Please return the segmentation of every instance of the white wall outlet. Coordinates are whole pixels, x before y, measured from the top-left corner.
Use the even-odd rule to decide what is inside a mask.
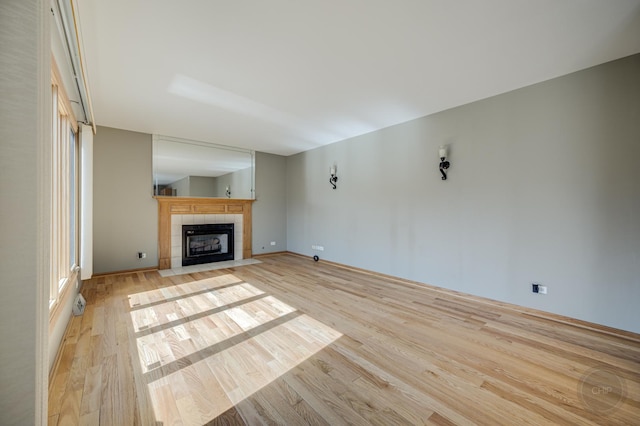
[[[275,246],[276,244],[276,242],[275,241],[271,241],[270,244],[271,246]]]
[[[538,286],[539,292],[541,294],[547,294],[547,286],[541,285]]]
[[[316,246],[316,249],[319,251],[324,251],[324,247],[322,246]]]
[[[147,256],[148,255],[144,252],[138,252],[138,258],[141,259],[145,259]]]

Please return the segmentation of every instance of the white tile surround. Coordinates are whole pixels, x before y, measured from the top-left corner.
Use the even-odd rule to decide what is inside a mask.
[[[171,270],[182,268],[182,225],[216,224],[229,223],[234,223],[234,261],[243,260],[243,214],[173,214],[171,217]]]

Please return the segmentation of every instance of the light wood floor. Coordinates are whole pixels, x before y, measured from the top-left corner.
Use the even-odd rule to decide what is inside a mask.
[[[640,336],[522,309],[412,283],[343,268],[294,255],[262,257],[263,264],[163,278],[156,272],[136,273],[95,278],[84,283],[82,291],[88,302],[84,315],[71,320],[50,385],[49,406],[50,425],[85,424],[89,425],[318,424],[325,425],[358,424],[398,425],[407,424],[537,424],[640,424]]]

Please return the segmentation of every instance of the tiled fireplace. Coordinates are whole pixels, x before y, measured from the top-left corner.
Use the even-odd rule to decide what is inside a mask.
[[[253,200],[206,198],[156,197],[158,204],[158,214],[159,226],[158,230],[159,242],[159,253],[158,266],[160,270],[176,268],[182,266],[182,224],[194,225],[201,224],[234,223],[234,260],[247,259],[252,258],[251,233],[252,216],[251,211]]]
[[[171,270],[183,266],[183,225],[225,224],[234,224],[233,259],[236,260],[243,259],[243,240],[242,242],[243,214],[175,214],[171,216]]]

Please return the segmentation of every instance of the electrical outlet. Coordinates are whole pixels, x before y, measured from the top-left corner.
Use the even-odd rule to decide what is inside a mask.
[[[547,294],[547,286],[536,283],[532,283],[532,292],[534,293],[543,294]]]
[[[138,252],[138,258],[141,259],[145,259],[147,256],[148,255],[144,252]]]
[[[276,244],[276,242],[275,241],[271,241],[270,244],[271,246],[275,246]]]
[[[324,251],[324,247],[322,246],[318,246],[320,245],[316,246],[316,250],[320,251]]]

